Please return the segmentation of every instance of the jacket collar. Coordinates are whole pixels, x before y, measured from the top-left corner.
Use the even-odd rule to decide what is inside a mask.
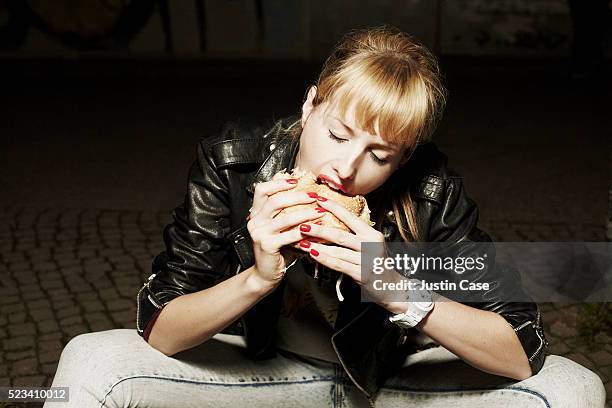
[[[299,148],[300,137],[291,137],[282,132],[276,132],[271,138],[271,143],[264,143],[263,148],[271,149],[271,153],[266,158],[258,170],[253,176],[251,180],[246,187],[247,192],[253,195],[255,186],[258,183],[268,181],[278,172],[284,169],[289,171],[293,168]],[[283,120],[283,127],[300,118],[296,115]]]

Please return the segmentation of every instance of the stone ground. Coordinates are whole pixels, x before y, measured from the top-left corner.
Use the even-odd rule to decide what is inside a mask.
[[[62,348],[73,337],[79,334],[116,328],[135,328],[135,294],[149,274],[151,258],[162,249],[161,230],[169,218],[168,213],[153,213],[141,211],[51,209],[35,210],[19,207],[6,207],[0,212],[1,238],[0,270],[5,277],[0,292],[0,340],[3,346],[0,355],[0,386],[50,386]],[[602,332],[591,347],[582,343],[580,335],[580,317],[577,304],[542,304],[546,333],[553,353],[567,357],[595,371],[603,379],[609,394],[612,384],[612,339]],[[509,226],[507,222],[486,221],[481,224],[498,241],[512,241],[518,237],[524,240],[536,233],[540,240],[556,240],[555,231],[566,237],[588,241],[603,240],[603,226],[587,224],[571,228],[557,224],[533,224]]]
[[[50,386],[63,345],[78,334],[115,328],[135,328],[135,295],[149,273],[152,258],[163,249],[161,230],[170,219],[171,208],[182,199],[185,178],[197,139],[237,113],[249,111],[252,117],[264,117],[264,104],[277,117],[291,112],[302,96],[311,71],[302,69],[282,80],[273,78],[270,91],[264,78],[255,83],[234,82],[228,87],[204,80],[192,87],[199,71],[192,67],[176,81],[167,67],[153,72],[127,69],[127,78],[108,75],[95,80],[83,70],[58,65],[40,78],[32,66],[12,66],[9,77],[18,79],[2,84],[13,114],[0,122],[0,162],[6,166],[0,174],[0,342],[0,386]],[[448,62],[451,101],[437,137],[440,145],[466,179],[469,192],[481,208],[481,227],[499,241],[604,241],[609,164],[608,137],[612,132],[602,104],[610,94],[603,85],[565,83],[562,69],[549,63],[530,63],[529,75],[516,63]],[[589,346],[582,339],[580,304],[542,304],[545,327],[552,353],[563,355],[595,371],[606,385],[609,405],[612,394],[612,339],[602,331]],[[236,74],[221,73],[221,81],[242,73]]]

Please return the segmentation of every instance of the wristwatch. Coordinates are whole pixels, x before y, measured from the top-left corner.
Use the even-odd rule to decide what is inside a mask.
[[[408,307],[407,311],[403,313],[394,315],[389,317],[389,320],[402,328],[413,328],[423,319],[427,316],[434,307],[434,303],[432,299],[432,295],[430,291],[424,290],[413,290],[410,291]]]

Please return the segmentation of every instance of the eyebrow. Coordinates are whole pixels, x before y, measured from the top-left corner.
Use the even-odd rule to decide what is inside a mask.
[[[354,135],[354,133],[351,127],[346,124],[340,119],[336,116],[330,115],[331,118],[339,122],[349,133],[349,134]],[[375,143],[375,146],[379,146],[390,151],[397,151],[399,150],[391,146],[380,143]]]

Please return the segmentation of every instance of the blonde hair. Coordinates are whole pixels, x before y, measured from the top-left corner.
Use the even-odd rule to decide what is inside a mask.
[[[316,84],[316,94],[312,102],[315,107],[326,102],[334,102],[344,118],[351,104],[355,102],[355,122],[358,127],[372,134],[378,133],[386,142],[399,144],[407,147],[401,165],[406,163],[417,145],[429,141],[443,111],[446,100],[446,90],[442,84],[440,70],[435,57],[421,44],[409,35],[393,27],[383,26],[367,29],[353,30],[347,33],[335,47],[325,62]],[[389,210],[393,211],[402,239],[407,242],[419,239],[414,206],[410,192],[403,188],[395,188],[399,180],[392,176],[382,187],[376,203],[369,203],[376,217],[376,225],[380,227],[383,218]],[[298,120],[286,129],[293,136],[301,135],[301,126]],[[387,201],[391,197],[391,208]]]

